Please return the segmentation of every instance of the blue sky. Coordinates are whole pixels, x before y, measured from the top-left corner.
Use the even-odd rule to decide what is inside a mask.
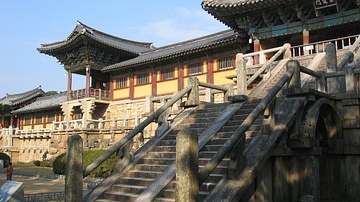
[[[131,40],[145,42],[153,42],[157,47],[179,42],[229,29],[201,8],[201,0],[97,0],[63,0],[59,1],[51,0],[36,0],[32,1],[10,0],[1,1],[0,13],[0,98],[7,94],[16,94],[33,89],[41,85],[44,91],[66,91],[67,79],[63,66],[53,57],[39,53],[36,49],[42,44],[50,43],[63,40],[69,35],[79,21],[93,28],[115,36]],[[73,90],[85,88],[85,81],[84,77],[73,76]]]

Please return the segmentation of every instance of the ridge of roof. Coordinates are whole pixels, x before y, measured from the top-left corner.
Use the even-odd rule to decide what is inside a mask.
[[[145,63],[154,60],[170,57],[174,55],[197,49],[200,49],[209,46],[221,43],[238,38],[238,34],[232,30],[228,29],[223,31],[204,36],[197,38],[169,45],[153,49],[149,51],[141,53],[138,57],[117,63],[103,68],[104,72],[113,70],[117,68],[129,66],[137,64]]]
[[[34,102],[30,104],[16,110],[12,111],[12,113],[17,114],[21,113],[25,113],[43,110],[46,109],[56,108],[61,106],[62,102],[65,102],[67,99],[67,93],[65,92],[57,94],[41,97],[40,97]]]
[[[14,94],[9,94],[7,93],[5,97],[1,98],[0,99],[0,104],[4,104],[11,105],[11,106],[16,105],[31,99],[39,95],[45,96],[45,92],[41,89],[41,85],[36,88],[22,93]]]
[[[100,31],[88,26],[78,21],[75,27],[68,37],[64,40],[59,41],[51,43],[44,44],[40,44],[40,47],[36,49],[40,52],[46,52],[58,49],[67,45],[74,41],[80,37],[84,36],[84,35],[92,39],[105,44],[109,46],[120,50],[124,50],[133,53],[139,54],[140,52],[147,51],[153,48],[153,43],[149,42],[140,42],[126,39],[114,36]]]

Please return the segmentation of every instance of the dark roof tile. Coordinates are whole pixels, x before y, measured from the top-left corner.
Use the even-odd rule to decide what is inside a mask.
[[[6,94],[6,96],[2,98],[0,98],[0,104],[14,106],[20,104],[29,100],[35,97],[40,96],[44,96],[45,94],[45,93],[41,88],[41,86],[23,93],[15,94]]]
[[[98,42],[117,49],[127,51],[133,53],[138,54],[145,51],[151,50],[153,46],[152,43],[138,42],[120,38],[110,35],[87,26],[82,23],[78,21],[76,26],[70,35],[65,40],[47,44],[41,44],[41,47],[36,49],[40,52],[44,53],[57,51],[67,47],[68,45],[77,40],[83,40],[82,37],[85,36],[89,38]]]
[[[19,109],[12,111],[12,113],[16,114],[33,112],[37,111],[41,111],[46,109],[59,108],[60,108],[62,102],[65,102],[67,99],[67,94],[65,93],[59,93],[59,94],[48,96],[40,97],[34,102]]]
[[[132,59],[108,66],[103,69],[103,71],[110,71],[121,68],[124,68],[136,65],[144,64],[156,61],[165,60],[170,58],[175,57],[181,54],[187,54],[191,52],[196,52],[201,51],[207,48],[211,47],[231,41],[236,40],[239,36],[232,30],[228,30],[195,39],[158,48],[145,52],[144,52],[137,57]]]

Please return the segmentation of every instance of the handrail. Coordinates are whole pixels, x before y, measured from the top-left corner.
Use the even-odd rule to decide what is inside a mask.
[[[83,170],[83,177],[87,176],[102,163],[121,148],[123,146],[130,141],[133,137],[139,133],[147,126],[152,122],[156,120],[165,110],[173,105],[178,100],[182,98],[186,93],[190,92],[192,86],[188,85],[190,86],[188,86],[182,90],[176,95],[162,106],[156,111],[137,126],[124,137],[110,148],[102,155],[100,156],[96,159],[89,165]]]
[[[248,85],[252,83],[255,79],[267,69],[270,65],[272,63],[283,53],[291,47],[291,45],[289,44],[284,44],[282,47],[278,48],[278,52],[268,61],[254,74],[248,79],[247,83]],[[242,57],[246,57],[246,54],[245,56]]]
[[[213,157],[199,172],[199,185],[201,185],[206,179],[215,169],[220,163],[227,154],[231,152],[232,149],[239,140],[243,137],[245,133],[248,129],[253,123],[260,114],[264,112],[265,109],[274,98],[284,85],[292,76],[294,72],[293,67],[287,71],[270,91],[262,100],[257,106],[248,116],[234,133],[225,143],[218,151]]]

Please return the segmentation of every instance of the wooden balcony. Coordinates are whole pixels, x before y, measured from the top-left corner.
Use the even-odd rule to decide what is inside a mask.
[[[110,99],[110,92],[109,90],[105,90],[99,89],[90,88],[89,91],[89,95],[87,96],[86,89],[82,89],[76,90],[70,92],[70,96],[69,100],[75,100],[84,98],[88,97],[93,98],[94,98],[97,100],[104,100],[109,101]]]

